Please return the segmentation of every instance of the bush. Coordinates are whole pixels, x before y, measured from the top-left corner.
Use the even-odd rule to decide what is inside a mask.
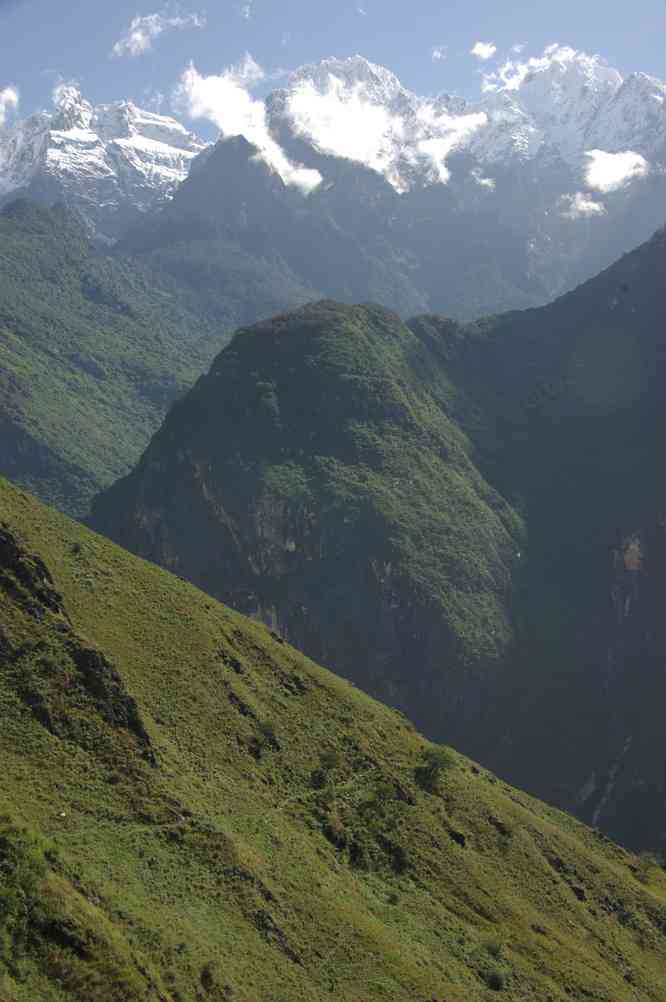
[[[655,870],[663,865],[660,857],[653,853],[645,851],[641,853],[638,858],[637,862],[633,869],[636,877],[639,881],[645,884],[649,883]]]
[[[415,770],[415,780],[419,786],[427,792],[434,793],[437,789],[439,782],[443,775],[455,766],[455,758],[449,749],[440,746],[428,749],[423,753],[422,762]]]
[[[14,826],[6,819],[0,819],[0,956],[9,961],[22,953],[27,939],[34,910],[38,908],[40,887],[46,877],[47,869],[43,845],[35,836]]]
[[[484,943],[487,953],[497,960],[501,957],[503,950],[503,944],[501,940],[493,939],[489,939]]]
[[[320,754],[320,766],[312,771],[311,776],[311,786],[315,789],[323,789],[328,785],[330,773],[334,771],[339,767],[340,761],[338,753],[334,750],[326,750]]]
[[[498,969],[494,968],[483,973],[483,979],[489,988],[495,991],[502,991],[506,987],[507,981],[506,975]]]

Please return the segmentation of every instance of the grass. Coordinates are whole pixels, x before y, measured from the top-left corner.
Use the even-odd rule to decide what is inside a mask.
[[[12,1002],[137,999],[189,1002],[209,998],[239,1002],[318,1002],[332,996],[351,1002],[369,999],[480,1002],[499,990],[504,998],[611,1002],[666,999],[666,878],[656,870],[647,885],[635,879],[636,858],[573,820],[519,792],[451,750],[436,791],[426,792],[413,779],[430,746],[408,722],[276,640],[266,628],[230,611],[191,586],[139,560],[1,481],[0,518],[20,545],[19,558],[9,560],[7,547],[0,548],[0,665],[1,845],[18,862],[2,870],[3,902],[22,886],[28,938],[5,920],[2,995]],[[52,724],[25,694],[18,666],[31,665]],[[79,650],[99,652],[115,675],[81,676]],[[138,720],[110,710],[133,702]],[[37,554],[54,579],[50,586]]]

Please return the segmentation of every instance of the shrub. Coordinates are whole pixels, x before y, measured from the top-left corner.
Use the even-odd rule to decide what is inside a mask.
[[[28,832],[15,827],[6,819],[0,819],[0,956],[8,960],[21,954],[25,945],[33,912],[38,907],[40,887],[46,876],[47,867],[44,855],[44,847],[39,840]]]
[[[329,774],[334,771],[339,767],[340,761],[338,753],[334,750],[326,750],[320,754],[320,766],[312,771],[311,776],[311,786],[315,789],[322,789],[326,787],[329,781]]]
[[[454,768],[455,760],[453,754],[446,748],[440,746],[428,749],[423,753],[422,762],[415,770],[415,780],[420,787],[428,792],[432,793],[436,791],[440,780],[444,774]]]
[[[654,871],[662,865],[662,860],[655,854],[647,851],[641,853],[638,857],[637,863],[633,869],[636,877],[639,881],[645,884],[649,884]]]
[[[490,989],[496,991],[502,991],[506,987],[507,981],[506,975],[501,971],[495,968],[485,971],[482,978]]]
[[[501,940],[495,939],[490,939],[485,942],[485,948],[488,954],[497,959],[501,957],[503,949],[503,944]]]

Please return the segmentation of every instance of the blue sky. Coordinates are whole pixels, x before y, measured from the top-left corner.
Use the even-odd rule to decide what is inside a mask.
[[[479,69],[492,70],[493,59],[504,60],[514,45],[524,45],[524,56],[536,55],[555,41],[601,55],[623,72],[642,70],[666,78],[666,0],[643,0],[631,5],[598,0],[518,0],[514,3],[485,0],[445,3],[428,0],[334,0],[228,0],[188,5],[99,0],[0,0],[0,91],[11,85],[19,90],[21,115],[49,105],[51,89],[60,80],[77,80],[86,96],[94,102],[130,97],[140,104],[159,91],[168,99],[182,71],[192,59],[201,73],[218,73],[229,64],[237,63],[248,50],[270,75],[329,55],[346,56],[357,52],[394,70],[405,85],[425,95],[449,90],[472,98],[479,94]],[[165,29],[141,55],[112,56],[112,48],[126,35],[133,17],[158,14]],[[477,40],[496,44],[497,54],[485,63],[469,54]],[[441,58],[433,59],[433,49],[440,50]]]

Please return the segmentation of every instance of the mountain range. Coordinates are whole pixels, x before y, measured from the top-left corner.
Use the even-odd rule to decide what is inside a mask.
[[[382,302],[406,316],[432,309],[462,319],[543,303],[589,277],[650,236],[661,215],[666,157],[666,84],[641,72],[625,77],[598,59],[564,46],[551,46],[540,58],[511,62],[484,78],[482,98],[473,103],[447,94],[427,99],[409,92],[391,72],[358,56],[303,67],[265,101],[265,132],[247,128],[246,137],[269,175],[244,167],[253,178],[252,197],[276,210],[278,199],[293,228],[305,224],[328,239],[341,235],[368,268],[381,271]],[[93,108],[74,87],[62,86],[55,91],[56,112],[36,114],[0,136],[0,196],[26,192],[50,204],[58,200],[77,210],[97,239],[116,240],[168,199],[194,163],[210,158],[210,148],[169,117],[142,111],[127,101]],[[259,250],[242,208],[224,218],[227,236],[252,255]],[[214,183],[222,189],[237,169],[237,152],[221,150],[214,159]],[[320,275],[315,287],[320,294],[341,297]],[[304,192],[290,163],[306,169],[308,184]],[[287,209],[279,188],[291,188]],[[304,284],[312,284],[310,275],[297,275]],[[371,284],[365,298],[377,299]],[[281,251],[289,251],[286,233]]]
[[[303,67],[266,98],[241,134],[229,133],[223,108],[206,107],[222,134],[208,144],[174,119],[124,102],[94,108],[73,85],[55,88],[54,107],[0,132],[0,478],[0,543],[0,739],[4,774],[0,810],[0,998],[16,1001],[294,1002],[327,998],[481,1002],[497,991],[512,999],[666,1002],[666,775],[664,768],[666,521],[662,446],[666,429],[666,228],[666,84],[640,73],[625,77],[595,57],[553,45],[539,59],[514,59],[483,76],[480,100],[413,95],[390,71],[357,56]],[[201,82],[192,66],[178,88],[180,113],[201,114],[187,96]]]

